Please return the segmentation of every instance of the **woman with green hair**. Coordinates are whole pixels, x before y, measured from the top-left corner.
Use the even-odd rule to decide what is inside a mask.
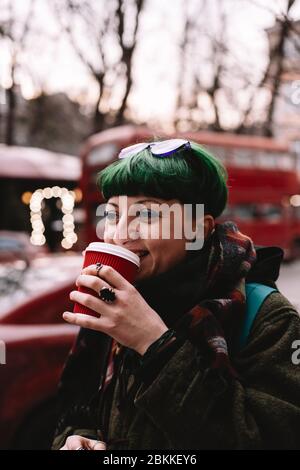
[[[67,362],[60,385],[62,413],[55,434],[53,449],[73,450],[158,449],[232,449],[299,448],[300,402],[300,369],[292,359],[293,345],[300,336],[300,319],[295,309],[275,287],[283,251],[275,247],[259,248],[231,222],[220,223],[216,220],[226,206],[228,193],[226,171],[218,160],[198,144],[182,139],[137,144],[122,150],[118,159],[99,174],[99,185],[106,202],[104,241],[133,251],[140,259],[140,267],[133,286],[112,267],[100,265],[87,266],[77,280],[77,286],[87,287],[99,293],[98,297],[76,291],[71,293],[70,299],[94,310],[99,317],[64,312],[64,320],[82,327],[75,346]],[[102,289],[110,290],[110,299],[100,295]]]

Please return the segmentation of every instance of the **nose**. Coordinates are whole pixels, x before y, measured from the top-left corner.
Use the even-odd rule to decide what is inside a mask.
[[[125,214],[120,217],[115,229],[113,240],[114,243],[119,246],[126,245],[134,240],[137,240],[140,236],[139,229],[139,225],[136,220],[132,220]]]

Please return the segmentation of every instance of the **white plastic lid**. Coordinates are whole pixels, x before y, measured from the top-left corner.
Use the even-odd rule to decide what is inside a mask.
[[[89,246],[85,249],[88,251],[97,251],[106,253],[118,256],[130,261],[135,264],[139,267],[140,265],[140,257],[128,249],[111,244],[102,242],[94,242],[89,244]]]

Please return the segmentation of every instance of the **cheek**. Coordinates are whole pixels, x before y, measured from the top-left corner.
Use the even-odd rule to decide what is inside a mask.
[[[140,234],[141,238],[149,240],[151,242],[152,240],[157,241],[165,242],[174,239],[175,234],[174,229],[174,224],[169,219],[165,219],[151,224],[140,224]],[[177,231],[177,237],[181,238],[181,231]]]
[[[159,229],[160,238],[167,240],[173,240],[180,243],[180,242],[184,237],[184,225],[182,217],[182,214],[170,214],[170,217],[164,217],[161,222]]]
[[[153,240],[157,240],[161,238],[160,235],[160,228],[159,224],[155,223],[150,224],[144,223],[140,223],[138,229],[139,234],[140,238],[145,240],[149,240],[149,244]]]
[[[183,260],[186,255],[185,242],[184,240],[170,240],[170,241],[169,245],[165,247],[166,256],[171,264],[174,265]]]
[[[178,263],[183,260],[186,255],[185,244],[184,240],[165,240],[161,239],[161,240],[152,241],[151,243],[148,243],[148,249],[153,260],[154,265],[161,271],[165,271]]]
[[[151,254],[155,261],[159,261],[160,258],[165,261],[166,260],[179,258],[180,259],[185,256],[185,240],[182,235],[182,223],[175,227],[173,221],[164,221],[162,222],[148,226],[141,224],[141,234],[147,245],[147,249]]]

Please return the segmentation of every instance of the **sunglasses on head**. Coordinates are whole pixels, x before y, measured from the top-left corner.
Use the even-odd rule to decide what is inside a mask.
[[[189,141],[182,139],[170,139],[164,141],[145,143],[138,143],[122,149],[118,157],[120,159],[126,158],[136,154],[142,151],[147,149],[151,151],[152,155],[156,157],[167,157],[171,156],[178,151],[181,150],[191,149],[191,145]]]

